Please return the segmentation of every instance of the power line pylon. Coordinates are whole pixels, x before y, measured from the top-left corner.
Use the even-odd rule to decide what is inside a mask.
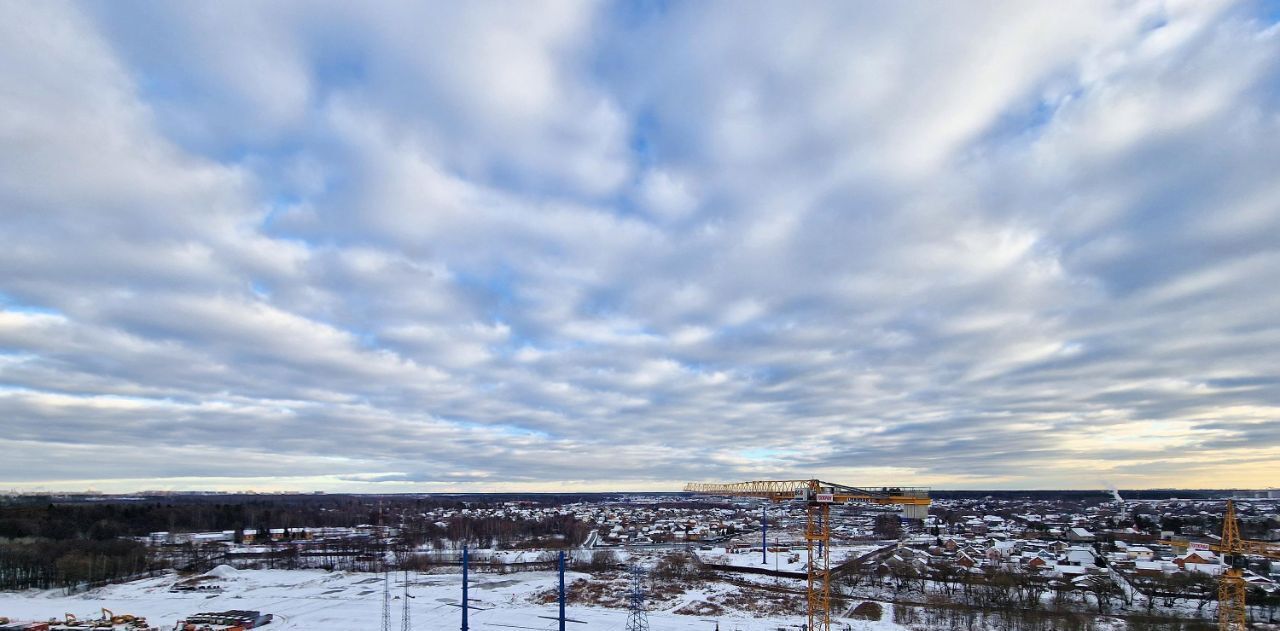
[[[379,559],[383,575],[382,612],[381,625],[382,631],[391,631],[391,617],[390,574],[387,559],[386,540],[382,529],[383,520],[382,504],[379,500],[378,507],[377,532],[378,541]]]
[[[644,604],[643,577],[643,569],[638,565],[634,565],[631,570],[632,582],[629,597],[629,613],[625,631],[650,631]]]
[[[391,631],[390,586],[390,573],[384,564],[383,573],[382,615],[382,622],[381,627],[382,631]]]
[[[411,631],[410,612],[409,575],[408,570],[404,569],[404,585],[402,599],[402,616],[401,631]]]

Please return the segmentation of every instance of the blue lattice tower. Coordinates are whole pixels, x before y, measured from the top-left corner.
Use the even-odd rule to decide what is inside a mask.
[[[411,631],[410,610],[410,600],[411,596],[409,590],[409,573],[406,568],[404,571],[404,587],[403,592],[402,615],[401,631]]]
[[[383,575],[381,626],[382,631],[391,631],[391,601],[390,586],[391,576],[387,560],[386,541],[382,527],[383,521],[382,501],[378,503],[377,535],[379,558]]]
[[[469,601],[468,588],[468,572],[469,562],[468,549],[464,546],[462,560],[462,603],[461,612],[462,616],[461,623],[461,631],[469,631],[468,616]]]
[[[631,567],[631,588],[629,596],[629,613],[625,631],[650,631],[644,603],[645,596],[643,583],[644,573],[639,564]]]
[[[767,536],[768,532],[767,513],[768,502],[763,502],[761,509],[762,543],[762,565],[767,565]]]
[[[565,566],[566,555],[564,551],[560,551],[559,555],[558,572],[559,579],[558,594],[559,615],[558,620],[558,627],[559,631],[566,631],[566,613]]]

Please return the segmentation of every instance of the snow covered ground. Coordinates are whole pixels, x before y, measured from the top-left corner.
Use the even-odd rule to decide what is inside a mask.
[[[698,555],[704,562],[743,567],[750,567],[795,572],[804,572],[807,568],[807,552],[801,547],[788,552],[778,552],[770,551],[767,555],[766,562],[762,564],[759,548],[753,552],[729,552],[723,547],[716,547],[711,550],[699,550]],[[831,546],[831,562],[834,566],[848,559],[857,557],[881,548],[883,544],[865,544],[854,546]]]
[[[115,612],[146,616],[152,624],[169,630],[178,619],[202,611],[249,609],[275,614],[277,620],[268,629],[319,631],[374,631],[380,628],[382,575],[311,570],[236,570],[223,566],[212,572],[210,582],[223,585],[222,593],[171,593],[169,589],[177,579],[173,575],[110,586],[70,596],[56,590],[0,593],[0,617],[44,620],[68,612],[92,619],[104,607]],[[554,629],[556,611],[555,602],[538,602],[557,585],[554,572],[472,575],[470,592],[473,606],[469,626],[477,630]],[[804,616],[762,617],[745,612],[729,612],[714,617],[676,614],[672,611],[736,587],[713,582],[681,595],[676,601],[663,603],[660,611],[649,611],[651,629],[712,631],[718,625],[723,631],[774,631],[780,628],[798,629]],[[460,574],[410,574],[412,628],[425,631],[440,631],[460,628]],[[569,623],[570,629],[622,631],[626,624],[627,610],[598,607],[569,606],[568,617],[583,623]],[[400,629],[402,575],[394,577],[391,628]],[[903,627],[887,622],[848,621],[856,631],[903,631]],[[571,572],[566,575],[567,583],[590,576]]]

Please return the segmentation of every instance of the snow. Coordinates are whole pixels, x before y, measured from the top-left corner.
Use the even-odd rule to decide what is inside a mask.
[[[143,616],[160,629],[172,629],[175,621],[198,612],[237,609],[259,610],[277,617],[268,630],[348,631],[379,628],[381,613],[382,576],[377,574],[336,572],[317,570],[239,570],[221,565],[205,575],[225,589],[216,593],[170,593],[169,588],[180,578],[173,574],[67,595],[59,590],[33,591],[0,594],[0,615],[20,620],[44,620],[70,612],[91,619],[103,609]],[[470,626],[476,630],[553,629],[556,604],[535,602],[535,596],[555,588],[558,579],[555,572],[528,572],[524,573],[471,575],[471,605]],[[804,621],[802,613],[784,617],[765,617],[745,612],[732,612],[714,617],[670,613],[674,609],[735,588],[723,583],[708,583],[648,614],[652,629],[712,631],[718,623],[724,631],[774,631],[780,627],[797,630]],[[410,574],[411,616],[414,629],[451,629],[459,627],[461,574]],[[569,605],[567,616],[588,624],[567,626],[595,630],[624,629],[627,610]],[[393,576],[392,628],[399,628],[403,574]],[[869,631],[904,631],[902,627],[885,620],[877,622],[849,621],[853,629]],[[591,576],[569,571],[566,582]]]
[[[697,551],[699,558],[705,562],[738,567],[756,567],[765,569],[794,572],[806,572],[808,562],[807,553],[802,546],[787,552],[777,552],[770,550],[767,555],[767,562],[762,565],[759,547],[752,551],[730,552],[725,547],[716,547],[710,550]],[[832,546],[830,555],[833,567],[848,559],[855,558],[883,547],[881,543],[853,546]]]
[[[205,574],[206,576],[223,579],[231,579],[236,577],[242,572],[228,565],[220,565]]]

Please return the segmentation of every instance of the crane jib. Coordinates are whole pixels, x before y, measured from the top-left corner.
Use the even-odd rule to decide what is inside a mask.
[[[901,506],[907,518],[923,518],[931,503],[928,488],[899,486],[861,487],[830,483],[815,479],[801,480],[764,480],[730,483],[688,483],[684,490],[691,493],[764,499],[775,502],[794,501],[802,502],[806,507],[806,520],[805,537],[808,556],[806,593],[808,622],[807,628],[811,631],[830,631],[831,588],[830,549],[831,534],[830,507],[835,504],[858,503]]]

